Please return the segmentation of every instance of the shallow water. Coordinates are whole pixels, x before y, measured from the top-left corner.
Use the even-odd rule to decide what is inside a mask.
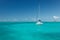
[[[38,25],[34,22],[0,22],[0,40],[60,40],[60,22],[45,22],[41,25]]]

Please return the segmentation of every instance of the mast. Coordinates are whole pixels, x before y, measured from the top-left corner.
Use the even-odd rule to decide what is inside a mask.
[[[40,20],[40,2],[38,2],[38,9],[37,16],[37,20]]]
[[[38,11],[38,21],[40,18],[40,4],[39,2]]]

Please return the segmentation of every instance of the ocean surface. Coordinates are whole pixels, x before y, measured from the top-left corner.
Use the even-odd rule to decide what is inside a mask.
[[[43,22],[43,24],[39,25],[38,25],[34,22],[0,22],[0,40],[60,40],[60,22]]]

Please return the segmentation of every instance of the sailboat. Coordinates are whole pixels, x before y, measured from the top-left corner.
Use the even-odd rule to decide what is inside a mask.
[[[43,24],[41,20],[40,19],[35,23],[38,24]]]
[[[40,19],[40,14],[39,16],[40,12],[40,3],[38,8],[39,10],[38,11],[37,20],[36,24],[40,24],[38,25],[43,24],[41,20]]]

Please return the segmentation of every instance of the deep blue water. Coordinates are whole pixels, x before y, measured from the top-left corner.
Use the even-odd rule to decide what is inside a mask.
[[[60,40],[60,22],[45,22],[41,25],[38,25],[34,22],[0,22],[0,40]]]

